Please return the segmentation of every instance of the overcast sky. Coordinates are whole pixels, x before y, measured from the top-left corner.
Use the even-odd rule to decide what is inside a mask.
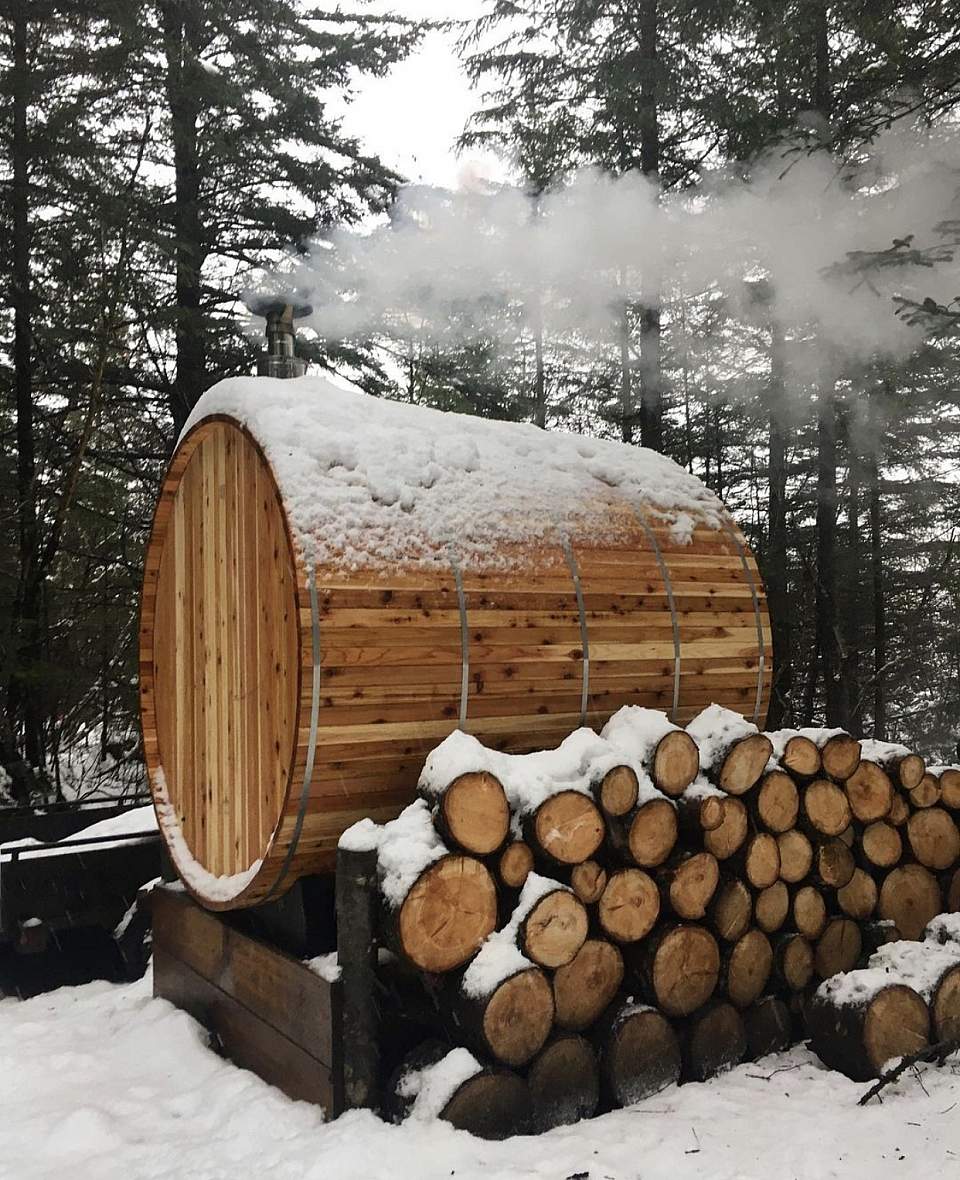
[[[358,136],[370,149],[411,181],[455,187],[477,174],[501,177],[503,170],[489,154],[471,152],[457,158],[453,146],[476,102],[455,51],[456,32],[428,33],[417,52],[393,69],[386,78],[363,81],[344,118],[345,130]],[[405,16],[438,20],[462,20],[476,15],[489,6],[484,0],[372,0],[371,10],[391,11]]]

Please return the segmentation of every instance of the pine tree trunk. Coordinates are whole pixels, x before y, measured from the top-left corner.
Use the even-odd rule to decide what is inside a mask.
[[[200,104],[195,78],[200,39],[196,7],[166,0],[161,6],[166,62],[166,92],[171,122],[175,174],[173,212],[174,254],[176,273],[176,367],[171,406],[174,423],[174,434],[178,434],[205,386],[206,348],[202,304],[202,268],[206,252],[200,210],[200,165],[198,135]]]
[[[648,280],[645,285],[640,327],[640,378],[641,400],[640,413],[641,445],[657,451],[663,451],[663,416],[660,341],[660,294]],[[640,21],[641,84],[640,91],[641,171],[654,182],[658,182],[660,163],[660,135],[658,101],[659,83],[658,44],[658,0],[643,0]]]
[[[817,497],[816,521],[817,537],[817,569],[815,603],[816,617],[816,642],[824,686],[826,721],[828,726],[845,726],[838,675],[836,590],[837,584],[837,505],[836,406],[832,382],[825,380],[821,383],[818,408]]]
[[[779,323],[774,319],[771,323],[771,352],[769,442],[769,532],[766,567],[766,585],[770,614],[774,669],[767,723],[768,729],[777,730],[791,713],[791,695],[793,687],[793,671],[791,655],[791,614],[788,602],[788,568],[786,512],[786,486],[787,482],[786,439],[783,423],[785,367],[783,330]]]
[[[885,666],[887,660],[886,607],[883,574],[883,553],[882,508],[879,469],[880,438],[875,420],[871,422],[872,430],[871,447],[867,465],[870,525],[871,567],[874,642],[873,695],[873,735],[878,740],[887,740]]]

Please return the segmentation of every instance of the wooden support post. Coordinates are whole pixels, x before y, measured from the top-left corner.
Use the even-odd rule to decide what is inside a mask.
[[[342,1051],[344,1108],[376,1108],[379,1100],[379,1015],[376,995],[377,860],[376,851],[341,849],[337,851],[336,884],[337,941],[342,990]]]

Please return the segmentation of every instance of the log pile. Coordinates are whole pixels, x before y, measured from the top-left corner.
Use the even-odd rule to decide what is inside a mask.
[[[703,1080],[743,1060],[786,1047],[809,1031],[823,1060],[854,1077],[875,1076],[888,1055],[914,1051],[931,1031],[960,1026],[960,941],[960,928],[937,926],[924,946],[923,986],[902,947],[960,899],[960,770],[930,767],[903,746],[857,741],[841,731],[811,730],[763,734],[736,713],[710,705],[683,731],[652,710],[626,706],[600,733],[579,729],[554,750],[528,755],[499,754],[458,731],[426,760],[418,801],[382,829],[366,820],[344,835],[343,845],[376,848],[382,907],[381,985],[385,1020],[415,1023],[433,1039],[398,1064],[384,1105],[396,1118],[425,1108],[477,1133],[502,1135],[545,1128],[637,1101],[678,1080]],[[929,984],[931,959],[955,965]]]

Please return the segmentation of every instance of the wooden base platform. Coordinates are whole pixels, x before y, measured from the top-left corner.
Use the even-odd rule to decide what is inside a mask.
[[[154,993],[187,1011],[214,1034],[227,1057],[285,1092],[289,1097],[321,1104],[330,1119],[344,1110],[342,1011],[342,985],[323,979],[303,963],[271,945],[238,930],[229,919],[202,909],[177,887],[161,887],[153,892],[153,939]]]

